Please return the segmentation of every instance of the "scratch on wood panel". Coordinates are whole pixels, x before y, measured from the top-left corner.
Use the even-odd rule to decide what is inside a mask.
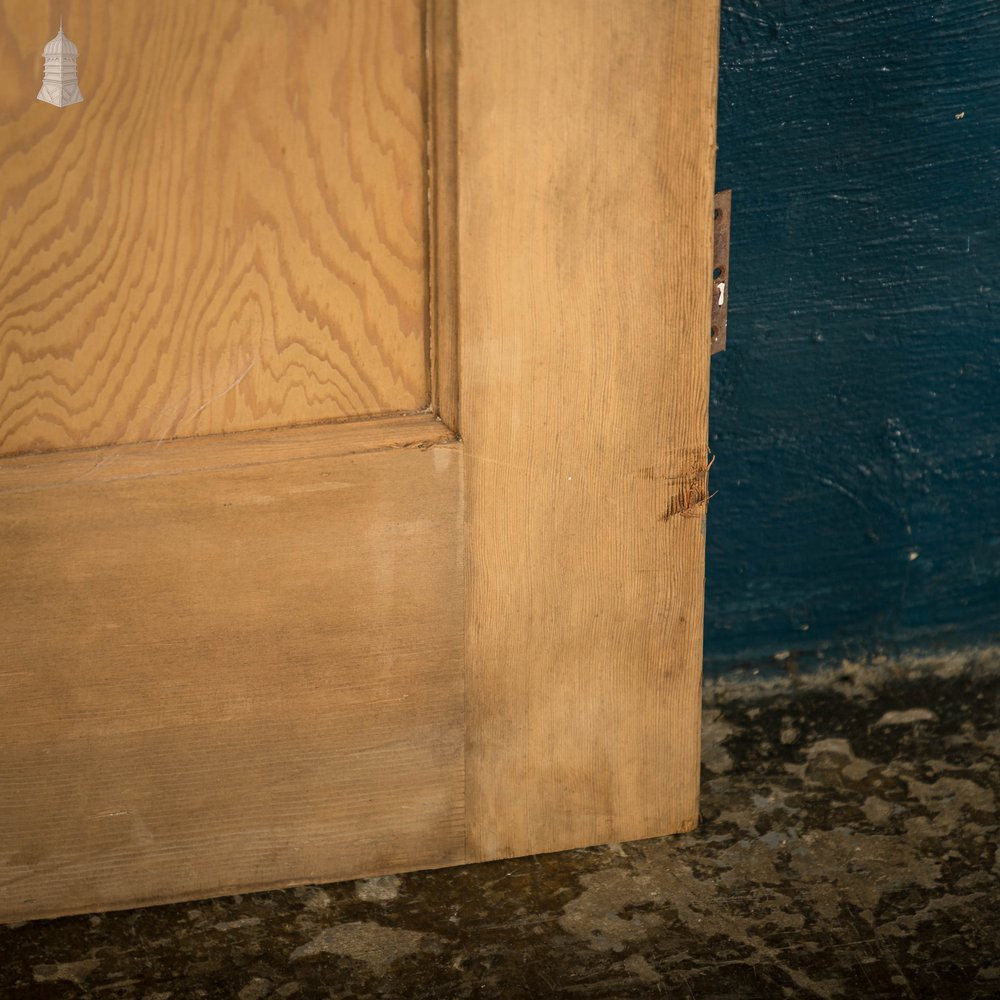
[[[257,364],[256,359],[249,363],[236,379],[225,388],[200,406],[178,426],[182,426],[195,418],[208,407],[218,400],[222,398],[234,389],[246,378],[249,373]]]
[[[155,442],[155,447],[161,445],[165,440],[175,437],[178,426],[178,421],[181,417],[193,393],[193,390],[187,393],[176,407],[176,411],[166,423],[164,433],[158,437]],[[167,412],[166,406],[159,416],[162,416]]]
[[[92,466],[72,481],[77,481],[85,479],[94,473],[108,463],[117,457],[117,453],[112,453],[103,457]]]

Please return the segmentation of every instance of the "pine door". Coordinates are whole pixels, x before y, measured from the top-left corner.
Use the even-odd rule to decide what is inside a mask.
[[[0,633],[0,918],[12,920],[436,866],[670,833],[696,823],[717,28],[716,0],[377,0],[61,3],[64,32],[76,47],[81,102],[58,108],[39,100],[44,46],[59,30],[56,7],[5,0],[0,28]]]

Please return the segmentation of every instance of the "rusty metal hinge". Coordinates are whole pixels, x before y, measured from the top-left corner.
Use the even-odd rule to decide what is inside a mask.
[[[716,354],[726,349],[726,337],[729,290],[730,223],[731,215],[731,188],[716,193],[714,201],[714,240],[711,331],[711,353]]]

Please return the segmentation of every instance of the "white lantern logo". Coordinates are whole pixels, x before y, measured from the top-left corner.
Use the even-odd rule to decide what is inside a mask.
[[[80,102],[83,98],[78,82],[76,64],[78,56],[78,49],[65,35],[60,21],[59,33],[44,47],[44,79],[37,99],[59,107],[63,107]]]

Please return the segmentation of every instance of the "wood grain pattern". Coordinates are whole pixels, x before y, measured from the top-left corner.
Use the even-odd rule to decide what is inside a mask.
[[[3,495],[0,505],[0,712],[0,919],[12,920],[460,862],[464,852],[460,454],[455,444],[96,482]]]
[[[258,466],[280,466],[286,463],[314,459],[329,459],[367,452],[411,448],[425,448],[455,440],[453,433],[431,413],[268,431],[253,431],[230,435],[168,441],[152,447],[143,444],[10,457],[0,461],[0,495],[57,488],[70,489],[99,482],[175,475]],[[281,468],[272,468],[273,475],[281,475]]]
[[[421,409],[428,405],[423,3],[419,0],[380,0],[376,3],[243,0],[102,3],[68,0],[56,9],[30,0],[6,0],[0,30],[0,454],[144,441]],[[57,28],[59,13],[80,53],[79,70],[84,103],[60,110],[34,100],[41,80],[41,49]]]
[[[706,462],[713,179],[718,3],[713,0],[629,0],[611,5],[561,0],[464,0],[459,6],[459,219],[462,415],[466,475],[467,585],[466,603],[468,855],[485,858],[644,837],[693,827],[697,814],[704,516],[663,519],[673,497]]]
[[[433,149],[434,248],[425,246],[422,210],[410,234],[422,247],[412,267],[378,193],[407,167],[408,125],[374,132],[375,108],[403,106],[421,87],[402,87],[376,54],[410,50],[423,33],[416,3],[291,5],[229,2],[205,9],[188,1],[148,12],[157,79],[179,75],[192,101],[209,81],[233,151],[279,124],[300,166],[347,159],[365,212],[345,223],[321,173],[308,188],[289,184],[269,139],[259,162],[221,158],[213,196],[165,166],[158,199],[139,190],[152,175],[165,99],[154,95],[126,116],[98,106],[115,130],[93,130],[82,118],[46,119],[37,142],[73,145],[89,165],[136,145],[136,190],[91,172],[38,193],[30,155],[16,162],[2,211],[23,214],[22,250],[0,253],[18,282],[40,248],[50,292],[16,314],[1,311],[11,399],[4,426],[28,448],[68,448],[112,436],[111,446],[0,460],[0,800],[0,918],[15,919],[545,851],[685,830],[696,823],[704,516],[669,516],[694,487],[704,491],[711,265],[717,5],[714,1],[441,0],[431,17]],[[368,332],[356,342],[334,337],[338,383],[297,352],[304,341],[273,329],[275,355],[240,374],[242,339],[222,323],[211,371],[194,317],[223,316],[227,295],[272,307],[302,272],[312,295],[340,286]],[[286,424],[302,418],[295,385],[329,386],[329,396],[387,407],[386,385],[403,386],[410,343],[417,344],[420,399],[429,398],[425,348],[435,349],[434,398],[446,423],[425,412],[342,424],[210,436],[253,412]],[[238,188],[254,175],[233,260],[251,260],[206,286],[176,257],[184,228],[170,198],[181,191],[219,233],[226,174]],[[71,232],[129,233],[141,204],[167,225],[87,268],[52,234],[69,205],[80,214]],[[118,50],[140,23],[134,0],[107,14],[107,43],[66,23],[81,52],[107,52],[106,67],[153,72]],[[58,306],[67,318],[80,306],[107,343],[26,327]],[[399,326],[406,302],[423,318],[428,282],[441,320],[432,345]],[[314,102],[304,74],[327,46],[337,89]],[[276,120],[235,113],[239,64]],[[174,140],[225,156],[221,142],[189,133],[174,105]],[[167,401],[198,391],[197,414],[159,424]],[[3,44],[21,53],[28,15],[20,0]],[[396,270],[421,272],[419,298],[407,299]],[[265,403],[259,373],[290,372]],[[171,46],[197,28],[196,58]],[[372,182],[366,145],[389,164]],[[308,319],[329,334],[324,309],[307,307]],[[315,255],[316,271],[299,272],[296,254]],[[2,145],[21,118],[0,118]],[[81,57],[81,85],[89,102],[95,93]],[[170,295],[195,312],[169,313]],[[359,239],[347,257],[344,224]],[[287,81],[275,98],[263,79]],[[219,48],[246,59],[211,60]]]

